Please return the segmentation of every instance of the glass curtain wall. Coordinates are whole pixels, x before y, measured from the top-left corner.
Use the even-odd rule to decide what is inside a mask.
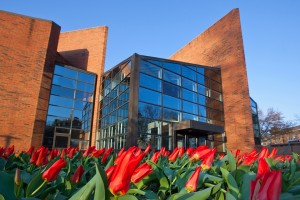
[[[93,111],[93,105],[96,76],[97,75],[66,66],[56,65],[54,70],[47,116],[45,132],[44,133],[44,140],[43,145],[52,148],[78,147],[80,149],[86,149],[89,145],[91,127],[91,123]]]
[[[138,116],[138,144],[141,148],[145,148],[150,143],[152,148],[160,149],[163,145],[170,150],[172,145],[172,133],[170,123],[187,120],[192,120],[224,126],[223,102],[221,80],[221,73],[219,68],[214,68],[195,65],[191,65],[151,58],[152,59],[141,59],[139,64],[140,66]]]
[[[253,124],[254,136],[255,145],[261,145],[260,130],[259,124],[258,111],[257,103],[250,97],[250,101],[252,117]]]
[[[128,133],[128,111],[129,91],[130,79],[131,61],[125,61],[104,74],[102,78],[102,92],[100,96],[100,109],[99,126],[99,130],[97,134],[96,145],[97,148],[107,147],[112,147],[117,150],[125,146],[127,133]]]

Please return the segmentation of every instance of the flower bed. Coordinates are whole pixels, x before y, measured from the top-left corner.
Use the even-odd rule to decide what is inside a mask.
[[[200,146],[194,149],[175,148],[172,152],[166,151],[164,147],[160,151],[152,152],[149,147],[144,151],[136,147],[132,147],[127,150],[122,149],[119,153],[113,153],[113,148],[96,150],[95,147],[91,147],[84,152],[74,148],[67,148],[60,151],[55,149],[50,151],[42,146],[35,150],[33,146],[27,151],[16,155],[13,146],[8,148],[0,147],[0,200],[25,199],[54,199],[58,200],[67,199],[93,199],[97,200],[114,199],[124,200],[145,199],[166,199],[170,200],[199,199],[268,199],[272,200],[281,199],[300,199],[300,172],[299,155],[295,153],[287,156],[276,156],[277,150],[273,149],[270,153],[264,147],[260,152],[254,151],[242,154],[239,150],[234,152],[228,151],[226,155],[216,154],[216,149],[211,149],[206,146]]]

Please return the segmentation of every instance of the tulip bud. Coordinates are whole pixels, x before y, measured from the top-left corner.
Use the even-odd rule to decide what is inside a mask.
[[[21,176],[20,172],[18,168],[16,168],[15,176],[14,181],[17,186],[21,185]]]

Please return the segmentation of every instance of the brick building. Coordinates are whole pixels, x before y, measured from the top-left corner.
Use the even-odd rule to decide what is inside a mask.
[[[226,147],[231,149],[238,147],[245,151],[253,149],[254,145],[259,143],[259,133],[255,127],[257,119],[256,103],[250,100],[240,20],[238,9],[234,9],[213,25],[171,56],[169,60],[149,57],[136,54],[105,73],[104,68],[108,30],[105,26],[61,33],[60,26],[51,21],[24,16],[0,10],[0,135],[0,146],[7,146],[13,144],[20,150],[26,149],[31,145],[37,146],[44,145],[53,148],[60,148],[68,146],[75,146],[84,149],[91,145],[103,146],[110,145],[118,149],[123,146],[152,144],[153,148],[158,148],[166,144],[171,150],[175,145],[190,146],[197,144],[207,144],[217,147],[220,152]],[[162,88],[160,104],[154,104],[147,100],[152,86],[140,82],[140,76],[151,78],[156,78]],[[150,118],[144,117],[142,123],[138,116],[145,113],[137,106],[142,105],[157,106],[162,110],[158,120],[154,121]],[[141,60],[148,62],[149,69],[159,68],[162,77],[156,77],[142,70]],[[178,86],[178,97],[172,100],[178,102],[178,109],[162,103],[175,97],[169,92],[173,89]],[[168,110],[178,114],[177,119],[168,120],[164,118]],[[145,124],[147,120],[146,131],[139,127],[139,123]],[[145,98],[140,97],[146,89],[150,91]],[[192,100],[183,96],[189,94],[197,98]],[[170,63],[175,67],[166,69],[166,63]],[[191,110],[187,105],[194,106],[196,110]],[[190,79],[191,74],[195,74],[195,80]],[[178,77],[178,82],[172,82],[174,77]],[[175,72],[176,65],[180,66],[179,71]],[[195,88],[189,88],[189,84],[195,84]],[[116,107],[111,108],[104,105],[108,104]],[[162,134],[168,135],[167,141]],[[215,79],[211,72],[220,79]],[[121,101],[121,97],[125,99],[125,103]],[[204,88],[203,94],[199,88]],[[139,141],[143,136],[145,140]],[[108,120],[107,124],[102,122]],[[106,107],[108,111],[104,113]],[[171,79],[166,78],[170,75]]]

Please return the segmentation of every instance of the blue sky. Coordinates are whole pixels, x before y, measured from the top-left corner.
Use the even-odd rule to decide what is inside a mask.
[[[271,107],[283,113],[287,120],[300,123],[300,18],[300,1],[292,0],[263,0],[240,1],[236,0],[212,0],[208,1],[198,0],[173,0],[165,1],[159,0],[143,1],[139,0],[111,1],[89,0],[91,1],[57,0],[46,1],[36,0],[21,1],[11,0],[1,0],[0,9],[8,11],[54,21],[62,27],[62,31],[68,31],[104,25],[109,27],[106,61],[106,70],[112,67],[134,53],[158,57],[167,58],[234,8],[240,8],[241,20],[250,94],[257,102],[260,108],[264,111]]]

